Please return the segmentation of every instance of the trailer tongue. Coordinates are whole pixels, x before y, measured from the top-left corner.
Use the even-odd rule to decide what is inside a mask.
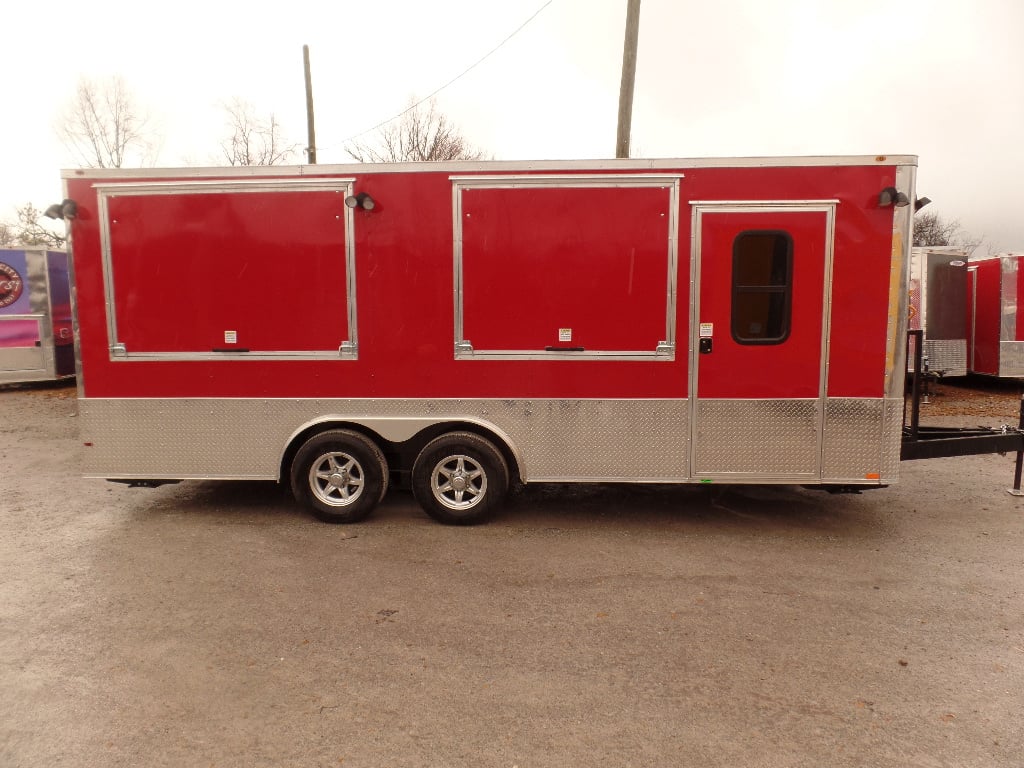
[[[1013,487],[1008,491],[1013,495],[1024,495],[1021,486],[1024,467],[1024,395],[1021,400],[1019,421],[1016,427],[1005,425],[996,428],[984,427],[952,427],[920,425],[920,408],[923,376],[919,374],[923,371],[923,330],[911,330],[907,337],[916,353],[912,371],[909,421],[904,425],[901,460],[913,460],[995,453],[1016,453]]]

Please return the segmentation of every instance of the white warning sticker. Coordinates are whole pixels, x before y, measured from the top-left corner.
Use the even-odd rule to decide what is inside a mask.
[[[572,342],[572,328],[558,328],[558,338],[560,342]]]
[[[713,323],[699,323],[699,338],[709,338],[713,336]]]

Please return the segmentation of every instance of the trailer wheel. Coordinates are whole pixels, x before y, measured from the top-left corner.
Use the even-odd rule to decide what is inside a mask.
[[[349,430],[338,429],[324,432],[309,439],[298,451],[291,465],[291,480],[293,492],[298,501],[308,506],[317,518],[328,523],[352,523],[363,519],[371,513],[386,491],[388,473],[385,457],[377,445],[365,436]]]
[[[414,496],[429,516],[444,524],[467,525],[482,522],[500,505],[507,491],[509,480],[508,466],[500,451],[488,440],[469,432],[453,432],[434,439],[421,451],[414,464],[412,478]]]

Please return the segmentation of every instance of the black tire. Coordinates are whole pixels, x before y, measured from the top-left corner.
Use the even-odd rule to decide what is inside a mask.
[[[370,514],[386,492],[388,475],[386,459],[377,445],[370,439],[356,432],[342,428],[321,433],[307,440],[297,452],[291,466],[291,486],[296,499],[308,507],[317,518],[327,523],[352,523],[362,520]]]
[[[414,464],[412,475],[412,485],[415,498],[430,517],[445,524],[470,525],[484,521],[500,506],[508,489],[509,479],[508,465],[500,451],[489,440],[468,432],[453,432],[434,439],[421,451]]]

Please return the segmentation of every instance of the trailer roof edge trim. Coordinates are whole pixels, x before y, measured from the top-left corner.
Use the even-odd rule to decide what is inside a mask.
[[[748,167],[856,166],[869,165],[917,165],[917,155],[879,155],[824,156],[777,156],[755,157],[641,159],[567,160],[428,162],[353,164],[153,168],[62,169],[62,179],[87,178],[181,178],[210,176],[235,177],[318,176],[361,173],[446,172],[452,174],[481,171],[500,172],[538,170],[542,171],[607,170],[623,171],[670,170],[679,168]]]

